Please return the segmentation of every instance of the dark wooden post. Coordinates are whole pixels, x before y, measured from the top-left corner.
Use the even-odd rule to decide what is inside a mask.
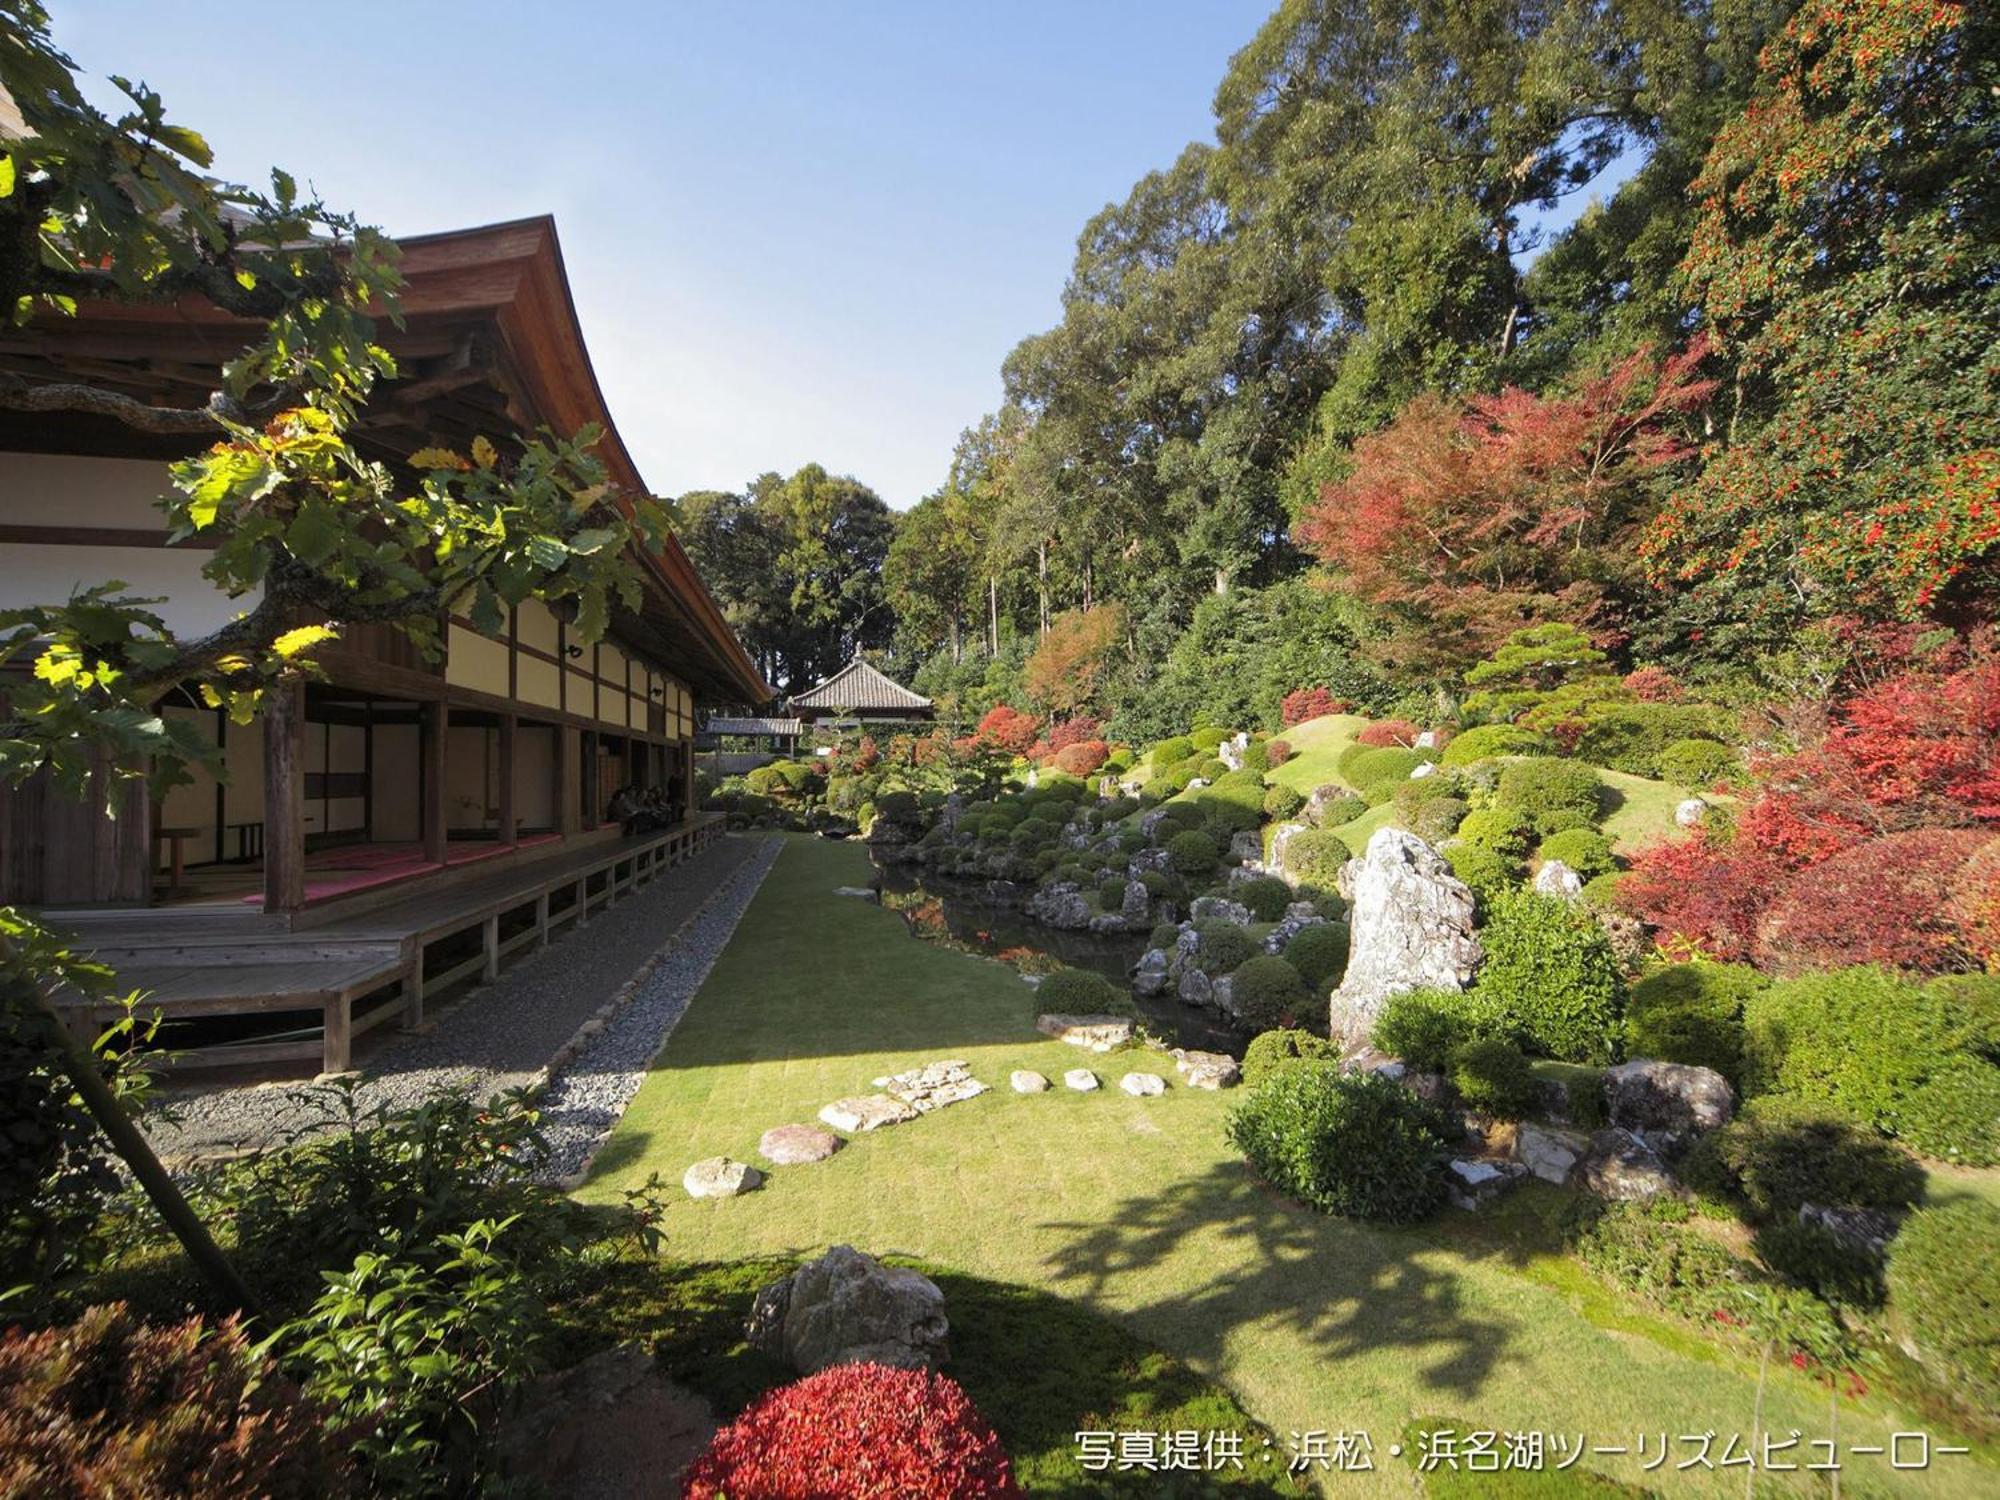
[[[442,865],[447,857],[447,831],[445,793],[449,715],[447,704],[440,699],[423,704],[421,727],[422,755],[422,834],[425,860]]]
[[[281,678],[269,691],[263,725],[265,772],[264,909],[268,912],[292,912],[303,906],[305,893],[302,747],[303,725],[303,685],[295,678]]]
[[[677,754],[682,773],[683,811],[684,819],[690,821],[695,817],[697,804],[695,762],[692,740],[684,740],[679,743]]]
[[[515,779],[517,729],[517,715],[509,713],[501,717],[498,740],[499,777],[498,800],[498,840],[505,845],[517,842],[517,819]]]
[[[573,725],[564,724],[557,728],[554,759],[555,765],[556,821],[557,831],[565,836],[576,833],[580,826],[578,814],[581,749],[581,732]]]

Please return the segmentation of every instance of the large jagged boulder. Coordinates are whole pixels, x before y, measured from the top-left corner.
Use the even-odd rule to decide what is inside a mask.
[[[1083,930],[1088,928],[1094,915],[1088,899],[1077,885],[1071,882],[1058,882],[1037,891],[1027,904],[1027,914],[1044,924],[1058,929]]]
[[[949,1328],[943,1292],[919,1272],[890,1266],[843,1244],[760,1291],[754,1300],[746,1333],[751,1345],[787,1360],[798,1373],[809,1374],[837,1364],[876,1363],[902,1368],[933,1368],[947,1357]]]
[[[1202,896],[1194,899],[1190,907],[1190,920],[1197,923],[1212,921],[1226,923],[1245,928],[1251,924],[1251,912],[1244,904],[1219,896]]]
[[[1353,863],[1350,959],[1341,985],[1331,998],[1330,1035],[1352,1048],[1365,1043],[1388,995],[1425,986],[1461,990],[1476,971],[1483,953],[1474,926],[1474,897],[1436,850],[1407,831],[1383,827],[1370,838],[1363,859]]]
[[[1630,1130],[1652,1144],[1672,1151],[1686,1145],[1696,1136],[1726,1125],[1733,1116],[1736,1102],[1732,1087],[1720,1073],[1705,1067],[1639,1057],[1608,1069],[1603,1078],[1609,1124]]]

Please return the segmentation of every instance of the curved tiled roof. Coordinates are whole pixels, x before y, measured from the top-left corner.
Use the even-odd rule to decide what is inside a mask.
[[[808,691],[792,697],[790,705],[794,711],[805,709],[898,711],[928,711],[933,701],[896,683],[864,660],[857,657],[840,670]]]

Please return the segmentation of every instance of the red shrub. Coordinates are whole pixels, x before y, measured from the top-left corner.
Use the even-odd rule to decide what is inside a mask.
[[[876,1500],[1019,1495],[999,1439],[956,1383],[944,1375],[863,1364],[835,1366],[769,1393],[718,1433],[683,1482],[685,1500]]]
[[[853,770],[864,772],[874,767],[881,759],[879,748],[872,737],[863,735],[852,759]]]
[[[1046,738],[1051,753],[1059,752],[1071,745],[1101,739],[1101,721],[1088,715],[1081,715],[1049,724]]]
[[[1967,862],[1991,837],[1979,830],[1925,829],[1888,835],[1840,853],[1794,876],[1771,906],[1757,932],[1755,951],[1760,965],[1782,976],[1858,964],[1877,964],[1929,973],[1964,971],[1972,961],[1950,902]]]
[[[1281,701],[1281,722],[1283,727],[1290,727],[1309,720],[1333,714],[1350,711],[1352,706],[1348,701],[1336,698],[1326,687],[1307,687],[1288,692]]]
[[[321,1412],[265,1361],[255,1359],[234,1320],[206,1334],[199,1319],[167,1327],[148,1326],[134,1319],[122,1303],[89,1308],[72,1324],[29,1333],[13,1328],[0,1337],[0,1494],[60,1497],[113,1496],[317,1497],[346,1495],[350,1486],[342,1440],[324,1429]]]
[[[1951,904],[1951,913],[1971,954],[1988,972],[2000,974],[2000,836],[1986,841],[1963,866]]]
[[[1003,703],[996,706],[981,719],[977,728],[977,735],[1016,755],[1024,755],[1035,742],[1041,722],[1032,715],[1021,712]]]
[[[1280,767],[1290,759],[1293,753],[1292,745],[1282,739],[1274,739],[1266,745],[1265,751],[1267,767],[1273,769]]]
[[[1067,745],[1057,752],[1053,760],[1057,769],[1072,775],[1085,776],[1099,769],[1109,757],[1109,747],[1106,741],[1094,739]]]
[[[1357,743],[1372,747],[1385,747],[1396,746],[1406,748],[1412,746],[1422,731],[1418,726],[1406,720],[1393,719],[1369,724],[1356,734]]]
[[[1684,698],[1685,692],[1680,683],[1665,669],[1657,666],[1643,666],[1629,673],[1623,679],[1624,685],[1639,701],[1651,703],[1677,702]]]
[[[1038,738],[1024,753],[1026,759],[1038,765],[1042,765],[1052,763],[1054,753],[1047,740]]]

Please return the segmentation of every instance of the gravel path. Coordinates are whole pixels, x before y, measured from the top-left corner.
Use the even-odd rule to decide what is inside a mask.
[[[520,955],[493,983],[478,986],[435,1018],[432,1030],[393,1037],[360,1061],[362,1106],[408,1107],[455,1087],[483,1096],[535,1082],[590,1019],[600,1013],[641,966],[657,953],[653,979],[682,972],[681,949],[712,929],[711,911],[733,905],[728,930],[775,857],[776,841],[728,836],[593,919],[580,931],[565,932],[546,949]],[[174,1092],[167,1098],[177,1119],[151,1119],[146,1126],[156,1148],[168,1160],[238,1153],[279,1143],[316,1113],[300,1106],[298,1081]],[[626,1008],[593,1043],[624,1027],[636,1004]],[[699,961],[701,974],[714,959],[712,951]],[[650,979],[640,993],[659,987]]]

